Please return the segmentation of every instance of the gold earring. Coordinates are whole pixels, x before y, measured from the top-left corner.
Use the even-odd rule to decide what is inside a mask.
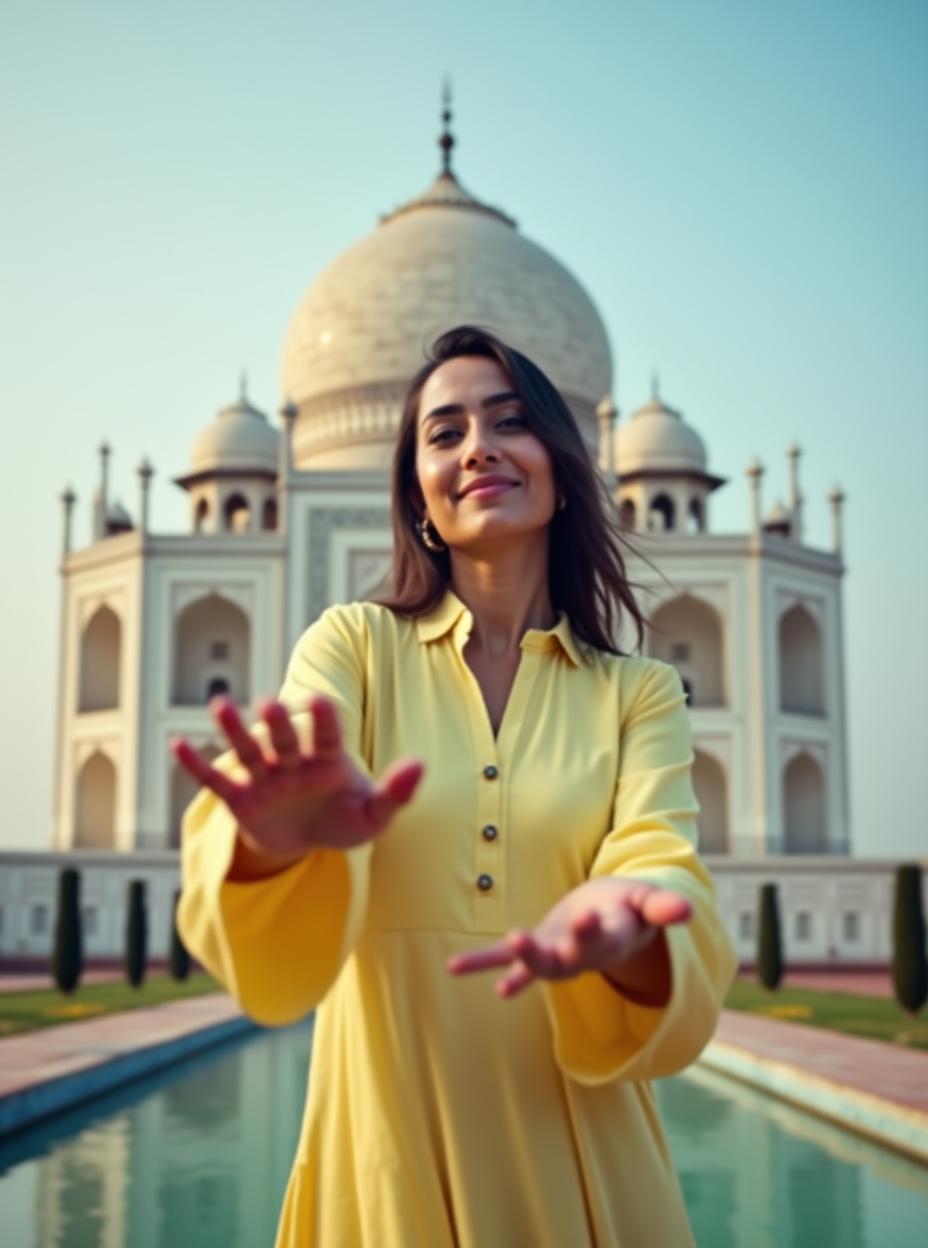
[[[419,523],[418,528],[423,544],[431,551],[437,553],[445,551],[447,547],[439,541],[429,532],[429,522],[427,518],[423,518]]]

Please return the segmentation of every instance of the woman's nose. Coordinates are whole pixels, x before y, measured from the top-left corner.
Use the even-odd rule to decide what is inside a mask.
[[[488,461],[497,463],[499,456],[493,444],[492,435],[478,424],[471,427],[465,437],[462,446],[462,456],[465,464]]]

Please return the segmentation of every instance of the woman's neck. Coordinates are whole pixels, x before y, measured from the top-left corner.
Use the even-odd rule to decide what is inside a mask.
[[[491,658],[501,660],[519,652],[521,638],[529,628],[548,629],[557,621],[548,590],[547,548],[543,552],[536,549],[530,551],[494,552],[491,559],[455,550],[452,555],[451,588],[470,610],[475,620],[468,647]]]

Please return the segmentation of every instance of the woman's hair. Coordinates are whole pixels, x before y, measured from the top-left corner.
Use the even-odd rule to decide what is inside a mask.
[[[565,611],[578,638],[601,650],[621,655],[617,640],[623,610],[634,622],[639,650],[647,621],[635,599],[626,572],[621,545],[638,554],[621,532],[617,511],[595,467],[570,409],[548,377],[527,357],[482,328],[463,324],[447,331],[434,340],[426,361],[411,381],[404,402],[393,460],[391,510],[394,543],[392,569],[385,583],[392,584],[390,593],[373,593],[369,599],[403,616],[418,617],[436,607],[450,584],[450,553],[428,551],[416,529],[423,516],[423,501],[415,466],[420,396],[425,383],[439,365],[461,356],[496,359],[521,401],[528,426],[550,452],[556,491],[566,497],[566,508],[554,512],[549,533],[549,592],[553,607]]]

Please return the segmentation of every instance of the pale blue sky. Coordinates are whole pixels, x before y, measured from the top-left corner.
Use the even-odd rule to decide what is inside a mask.
[[[846,626],[853,837],[858,854],[924,854],[928,835],[916,778],[924,772],[928,595],[922,550],[928,531],[928,75],[928,5],[922,2],[580,3],[273,3],[6,0],[0,11],[0,127],[4,174],[0,210],[0,319],[5,479],[0,502],[9,593],[1,664],[8,706],[1,749],[8,799],[0,846],[48,844],[57,653],[60,492],[69,481],[77,491],[76,538],[86,544],[99,441],[112,441],[114,492],[137,513],[136,466],[144,453],[154,461],[153,528],[164,532],[185,527],[184,495],[169,480],[185,468],[192,437],[237,391],[239,370],[247,367],[253,399],[268,411],[277,407],[280,351],[288,318],[311,280],[332,257],[374,227],[378,216],[425,187],[438,168],[439,92],[445,71],[454,79],[457,172],[467,189],[516,216],[522,231],[569,266],[602,310],[616,359],[616,399],[624,416],[648,396],[652,368],[659,368],[662,392],[707,439],[711,469],[731,480],[713,499],[713,529],[744,532],[749,510],[743,467],[755,452],[767,466],[765,506],[786,493],[786,443],[797,438],[811,544],[830,542],[826,492],[835,480],[846,490]]]

